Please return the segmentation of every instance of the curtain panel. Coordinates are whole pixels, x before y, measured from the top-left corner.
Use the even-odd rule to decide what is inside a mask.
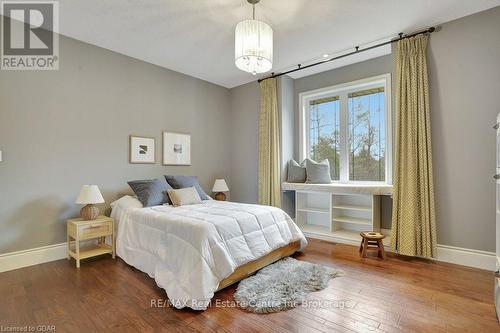
[[[403,255],[427,257],[436,257],[436,226],[434,196],[430,120],[428,80],[426,54],[428,35],[419,35],[412,38],[402,40],[397,43],[396,102],[396,137],[394,183],[391,249]]]
[[[258,198],[259,204],[280,207],[281,203],[280,153],[279,140],[279,123],[277,99],[277,80],[273,78],[260,81],[261,95],[259,125],[259,163],[258,186]]]

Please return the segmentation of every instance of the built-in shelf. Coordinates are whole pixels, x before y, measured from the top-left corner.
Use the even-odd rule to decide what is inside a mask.
[[[343,242],[351,244],[360,244],[361,240],[360,232],[347,229],[340,229],[332,231],[325,227],[313,225],[305,225],[300,227],[307,237],[317,238],[336,241],[339,242]],[[383,240],[384,246],[389,247],[391,240],[391,236],[387,235]]]
[[[368,206],[356,205],[334,205],[333,208],[335,209],[344,210],[348,210],[365,211],[369,212],[373,209],[372,208]]]
[[[315,191],[311,188],[303,191],[296,189],[296,216],[295,221],[307,237],[315,238],[358,245],[361,240],[360,231],[380,231],[380,195],[367,193],[347,193],[343,191],[342,193],[330,193],[323,191]],[[385,245],[390,244],[390,236],[383,240]]]
[[[327,227],[316,225],[306,224],[301,227],[302,231],[308,233],[313,234],[326,235],[330,234],[330,229]]]
[[[359,242],[361,241],[361,237],[359,232],[345,229],[340,229],[332,232],[333,237]]]
[[[304,212],[321,213],[325,214],[329,214],[329,209],[325,208],[307,207],[303,207],[301,208],[297,208],[298,211]]]
[[[372,220],[370,219],[359,218],[355,217],[345,216],[337,216],[332,218],[333,222],[347,223],[365,225],[367,225],[371,226],[372,224]]]

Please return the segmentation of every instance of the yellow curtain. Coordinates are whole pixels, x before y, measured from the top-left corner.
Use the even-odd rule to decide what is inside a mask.
[[[396,139],[394,185],[391,246],[394,251],[404,255],[427,257],[436,257],[436,228],[434,198],[432,160],[430,118],[427,67],[426,61],[427,35],[419,35],[415,37],[399,41],[397,45],[396,111]]]
[[[261,92],[261,99],[259,123],[259,164],[258,187],[258,196],[259,204],[281,207],[280,172],[280,158],[279,135],[279,126],[277,96],[277,83],[275,78],[262,80],[260,84]]]

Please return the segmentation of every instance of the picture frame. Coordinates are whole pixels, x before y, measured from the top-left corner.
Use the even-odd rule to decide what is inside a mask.
[[[149,137],[130,135],[129,138],[129,163],[134,164],[156,164],[156,146],[154,137]]]
[[[191,135],[186,133],[171,132],[163,131],[163,165],[180,165],[187,166],[191,165]]]

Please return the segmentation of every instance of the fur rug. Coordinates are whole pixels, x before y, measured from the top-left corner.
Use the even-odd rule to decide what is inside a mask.
[[[241,281],[234,295],[235,302],[242,308],[250,312],[259,313],[269,313],[281,311],[293,308],[303,303],[309,293],[326,288],[330,279],[336,277],[344,275],[344,272],[333,268],[296,260],[292,258],[285,258],[260,270],[253,276]]]

